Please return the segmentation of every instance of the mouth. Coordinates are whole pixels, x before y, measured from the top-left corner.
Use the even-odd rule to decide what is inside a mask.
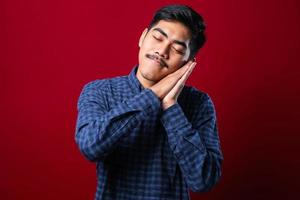
[[[162,67],[168,67],[164,60],[158,56],[156,55],[150,54],[146,54],[146,57],[154,61],[160,65]]]

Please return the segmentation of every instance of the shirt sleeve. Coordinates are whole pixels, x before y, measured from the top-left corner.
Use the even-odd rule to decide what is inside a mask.
[[[217,183],[221,175],[221,165],[223,158],[220,147],[214,106],[209,96],[206,93],[202,98],[202,102],[198,108],[196,107],[191,121],[188,120],[179,104],[177,103],[166,110],[162,113],[161,121],[166,131],[169,144],[176,158],[185,180],[186,184],[188,185],[189,189],[195,192],[200,192],[209,190]]]
[[[150,114],[156,109],[160,108],[160,101],[151,90],[147,89],[144,90],[130,99],[126,101],[121,102],[110,110],[107,109],[106,102],[106,96],[111,94],[104,95],[104,88],[107,87],[107,83],[103,80],[98,80],[88,84],[83,88],[78,101],[78,114],[75,137],[76,142],[80,150],[85,157],[91,161],[96,161],[103,158],[113,150],[113,149],[124,136],[129,133]]]

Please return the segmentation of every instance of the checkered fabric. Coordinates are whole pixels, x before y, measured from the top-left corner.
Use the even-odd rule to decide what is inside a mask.
[[[215,110],[212,101],[207,94],[192,87],[185,86],[178,99],[178,103],[163,111],[161,107],[161,103],[157,96],[149,89],[143,89],[136,76],[137,67],[135,67],[129,75],[113,78],[93,81],[85,85],[78,100],[78,115],[75,139],[80,150],[87,159],[96,163],[98,181],[95,199],[114,200],[189,200],[189,190],[201,192],[211,189],[219,180],[221,173],[221,165],[223,158],[218,135]]]

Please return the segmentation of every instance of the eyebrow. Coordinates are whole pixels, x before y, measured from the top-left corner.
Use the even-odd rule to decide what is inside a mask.
[[[167,38],[168,38],[168,35],[160,28],[155,28],[152,30],[160,32],[161,34]],[[185,48],[187,48],[186,44],[185,43],[185,42],[177,40],[174,40],[173,42],[182,46]]]

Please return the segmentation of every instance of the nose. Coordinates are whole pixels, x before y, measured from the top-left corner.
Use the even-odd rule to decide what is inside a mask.
[[[161,44],[157,49],[157,51],[155,53],[159,55],[159,56],[165,58],[163,59],[168,59],[169,57],[169,53],[170,49],[169,44]]]

